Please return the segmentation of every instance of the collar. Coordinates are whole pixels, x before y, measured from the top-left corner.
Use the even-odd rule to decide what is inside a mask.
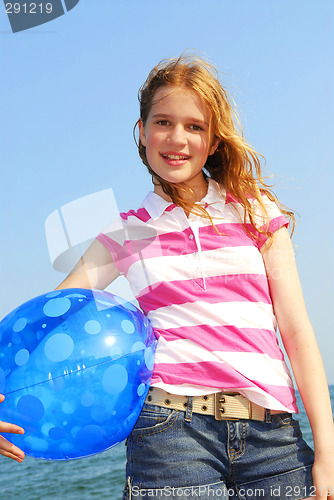
[[[195,203],[203,205],[207,208],[215,210],[221,212],[224,210],[226,197],[225,194],[225,189],[221,188],[217,182],[210,178],[208,180],[208,190],[206,196],[199,202]],[[146,209],[152,219],[156,220],[164,213],[166,209],[177,206],[171,202],[165,200],[160,196],[152,191],[150,191],[142,203],[142,207]]]
[[[149,214],[151,218],[155,220],[159,218],[164,212],[168,207],[177,206],[170,202],[165,200],[160,196],[152,191],[150,191],[142,203],[142,207],[144,207]]]

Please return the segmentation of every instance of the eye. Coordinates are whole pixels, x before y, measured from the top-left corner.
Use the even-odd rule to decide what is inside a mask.
[[[191,124],[193,125],[190,125],[191,130],[196,131],[202,131],[203,129],[202,127],[196,124]]]
[[[159,120],[158,119],[157,124],[163,126],[169,125],[169,122],[166,120]]]

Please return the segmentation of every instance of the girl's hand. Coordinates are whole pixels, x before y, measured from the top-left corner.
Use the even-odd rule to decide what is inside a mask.
[[[314,493],[315,497],[315,500],[334,500],[334,457],[328,457],[325,459],[315,459],[314,464],[312,470],[313,481],[315,489]]]
[[[20,463],[22,462],[25,456],[22,450],[21,450],[13,444],[0,435],[0,455],[13,459]],[[0,432],[12,433],[17,434],[24,434],[24,429],[16,425],[9,423],[0,421]],[[4,401],[4,396],[0,393],[0,403]],[[0,414],[1,416],[1,409]]]

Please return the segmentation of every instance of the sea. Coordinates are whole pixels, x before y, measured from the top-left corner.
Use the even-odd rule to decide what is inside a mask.
[[[96,499],[121,500],[123,488],[125,483],[125,472],[126,454],[125,441],[104,452],[94,456],[74,460],[56,461],[45,461],[27,456],[21,464],[0,456],[0,500],[75,500]],[[297,394],[299,412],[298,417],[304,437],[308,444],[313,447],[312,435],[306,414],[298,393]],[[329,386],[333,410],[334,408],[334,385]]]

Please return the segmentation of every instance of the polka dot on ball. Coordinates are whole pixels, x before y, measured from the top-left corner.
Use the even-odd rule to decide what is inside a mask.
[[[72,294],[67,294],[66,297],[69,298],[78,298],[80,302],[84,299],[87,298],[85,295],[78,293],[70,293]]]
[[[153,369],[154,365],[154,352],[152,348],[147,348],[144,355],[145,363],[148,369],[151,370]]]
[[[47,341],[44,347],[44,352],[47,358],[51,361],[58,362],[63,361],[69,358],[73,351],[74,347],[74,343],[72,339],[69,335],[61,333],[57,333],[50,337]]]
[[[89,334],[92,335],[98,334],[101,330],[101,325],[98,321],[94,320],[90,320],[86,322],[84,326],[85,331]]]
[[[135,327],[133,323],[131,321],[127,320],[123,320],[121,323],[121,327],[123,331],[129,334],[130,334],[134,333],[135,329]]]
[[[81,397],[81,402],[82,406],[87,407],[89,407],[93,405],[95,398],[93,394],[91,393],[84,393]]]
[[[102,381],[103,387],[106,392],[110,394],[117,394],[123,391],[127,384],[128,380],[128,374],[126,369],[123,365],[115,364],[106,369],[104,373]]]
[[[59,297],[61,298],[56,298],[52,299],[47,302],[46,303],[43,308],[43,312],[46,316],[51,317],[58,317],[64,314],[69,310],[71,306],[71,302],[68,298],[64,297]]]
[[[131,352],[141,351],[146,349],[146,347],[144,343],[139,341],[134,343],[131,349]]]
[[[87,425],[81,428],[76,435],[75,439],[78,445],[85,447],[90,447],[95,446],[104,441],[105,435],[102,428],[98,425],[90,424],[92,425]]]
[[[15,332],[19,332],[23,330],[26,326],[28,321],[27,320],[26,318],[20,318],[14,323],[13,327],[13,331]]]
[[[63,403],[61,407],[64,414],[72,414],[74,413],[76,409],[76,405],[75,403],[70,401],[67,401]]]
[[[138,386],[137,393],[140,398],[145,392],[145,389],[146,387],[144,383],[142,383]]]
[[[26,349],[22,349],[18,351],[15,356],[15,361],[16,365],[21,366],[25,365],[28,362],[29,358],[29,351]]]
[[[39,421],[43,417],[44,413],[44,406],[40,399],[34,396],[30,395],[23,395],[18,401],[17,406],[17,410],[20,415],[26,416],[33,421]]]
[[[61,293],[61,291],[59,290],[57,291],[53,291],[45,295],[46,298],[53,298],[60,295]]]
[[[70,432],[73,438],[74,437],[75,437],[79,431],[80,430],[80,426],[76,426],[72,427],[72,428]]]

